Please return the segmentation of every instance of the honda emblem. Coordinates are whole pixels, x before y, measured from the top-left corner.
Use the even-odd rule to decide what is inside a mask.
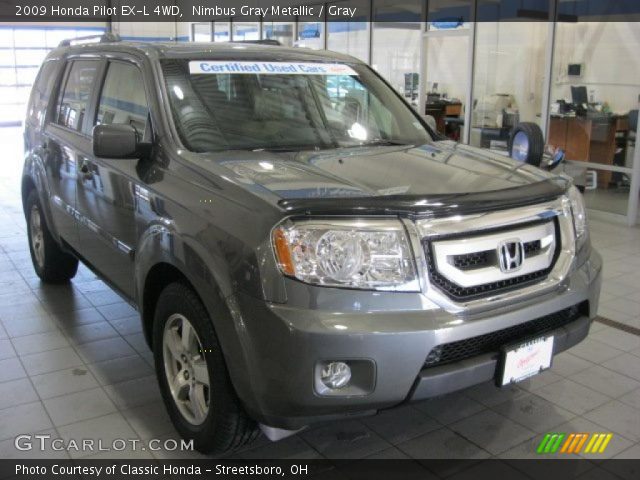
[[[514,239],[501,242],[500,243],[497,250],[499,261],[501,271],[505,273],[511,273],[520,269],[524,261],[524,248],[522,242],[518,239]]]

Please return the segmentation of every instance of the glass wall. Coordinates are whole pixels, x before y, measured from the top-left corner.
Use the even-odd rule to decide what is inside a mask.
[[[297,35],[297,39],[294,46],[316,49],[325,49],[325,37],[326,31],[324,22],[312,21],[300,21],[298,24]]]
[[[352,55],[370,64],[422,113],[435,116],[437,129],[450,138],[505,154],[513,127],[520,122],[532,122],[542,128],[548,154],[562,149],[569,161],[568,166],[587,180],[586,198],[589,208],[624,215],[637,205],[638,182],[632,182],[634,163],[640,83],[640,23],[623,22],[625,12],[617,7],[625,1],[601,2],[594,0],[357,0],[359,17],[343,22],[325,22],[313,17],[300,17],[297,22],[214,22],[215,41],[229,40],[231,29],[235,40],[275,39],[286,45],[331,50]],[[337,1],[313,3],[327,7],[342,4]],[[635,3],[628,0],[626,8]]]
[[[255,40],[259,40],[261,31],[260,28],[260,22],[256,21],[254,22],[250,22],[232,21],[232,29],[233,33],[232,37],[232,41]]]
[[[374,0],[373,5],[373,18],[371,65],[397,90],[402,93],[414,103],[418,98],[419,69],[419,54],[421,35],[421,2],[417,0]]]
[[[556,24],[554,55],[552,75],[550,115],[547,144],[564,151],[567,159],[572,160],[574,168],[586,171],[587,179],[586,201],[589,208],[622,215],[627,213],[636,145],[635,141],[640,93],[640,59],[637,53],[640,48],[640,24],[632,22],[621,22],[580,21],[570,23],[560,22]]]
[[[470,67],[469,62],[473,31],[469,22],[472,15],[472,0],[464,0],[454,3],[447,0],[432,0],[428,3],[427,20],[423,42],[423,63],[424,69],[422,87],[423,98],[422,103],[423,113],[432,116],[436,122],[436,127],[439,132],[455,140],[464,140],[467,93],[469,89]]]
[[[192,41],[199,42],[211,42],[211,32],[212,34],[211,27],[212,27],[210,23],[193,23],[191,27]]]
[[[231,26],[230,22],[226,21],[214,21],[213,40],[215,42],[226,42],[230,41],[231,37]]]
[[[279,41],[284,46],[292,47],[294,43],[295,22],[263,22],[262,27],[262,38]]]
[[[327,49],[350,55],[369,63],[370,29],[370,4],[369,0],[353,0],[349,5],[357,7],[357,14],[351,21],[327,22]],[[340,2],[331,2],[326,5],[340,5]]]
[[[520,122],[532,122],[542,126],[542,109],[545,75],[545,57],[549,26],[549,22],[480,22],[476,23],[476,38],[473,83],[473,103],[470,144],[487,148],[505,149],[512,128]]]
[[[511,129],[520,122],[532,122],[542,127],[543,121],[543,104],[547,47],[550,25],[550,0],[530,0],[524,3],[511,0],[478,0],[476,14],[473,89],[473,104],[470,143],[475,146],[506,151]]]

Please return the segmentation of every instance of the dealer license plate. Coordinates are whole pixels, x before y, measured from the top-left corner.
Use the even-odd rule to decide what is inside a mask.
[[[504,386],[512,383],[516,383],[537,374],[551,366],[554,338],[553,336],[547,336],[533,339],[523,343],[514,346],[506,347],[503,352],[501,376],[497,377],[499,386]]]

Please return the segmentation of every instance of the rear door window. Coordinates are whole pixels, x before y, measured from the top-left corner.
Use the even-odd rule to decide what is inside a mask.
[[[68,69],[69,71],[63,93],[58,103],[58,110],[57,123],[73,130],[80,131],[88,108],[92,92],[95,87],[95,84],[100,62],[96,60],[78,60],[72,62]]]
[[[54,59],[44,63],[39,73],[33,88],[31,96],[30,108],[28,112],[28,119],[31,124],[42,126],[44,122],[46,111],[54,84],[57,76],[57,63]]]

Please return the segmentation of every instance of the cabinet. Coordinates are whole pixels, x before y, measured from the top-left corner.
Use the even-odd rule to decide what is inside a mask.
[[[577,116],[573,117],[567,116],[551,116],[547,143],[552,146],[561,148],[565,151],[567,159],[609,165],[613,165],[616,148],[616,135],[620,132],[626,135],[628,128],[628,116],[599,116],[595,118]],[[612,172],[608,171],[598,171],[598,188],[607,188],[611,180]]]

